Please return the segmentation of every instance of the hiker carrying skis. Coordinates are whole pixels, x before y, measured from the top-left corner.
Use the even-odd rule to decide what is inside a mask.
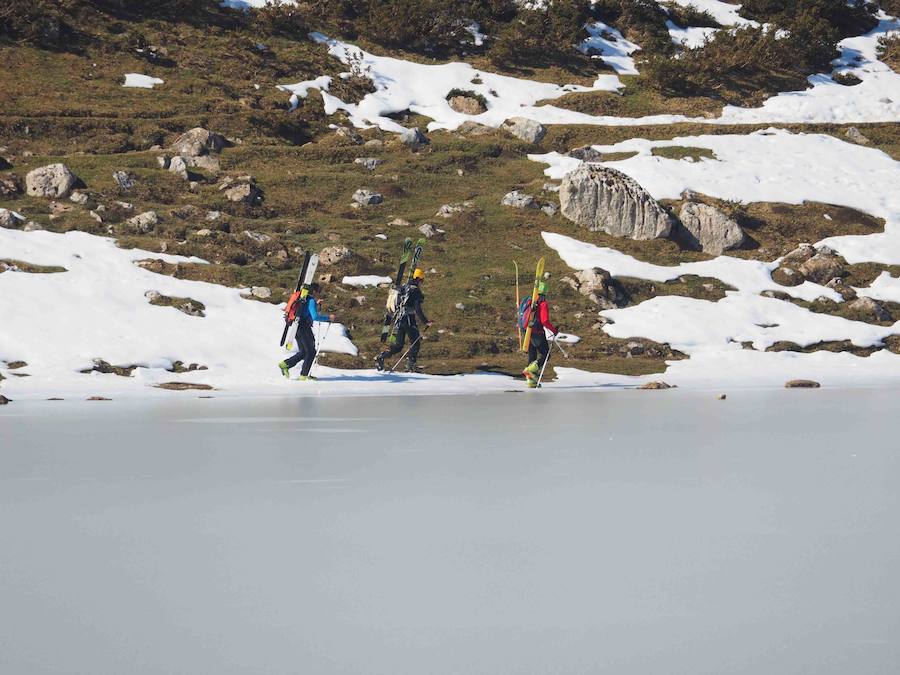
[[[401,289],[400,296],[403,300],[403,305],[397,309],[401,313],[397,327],[397,333],[392,338],[391,346],[375,358],[377,369],[382,372],[385,368],[384,359],[398,353],[402,350],[407,337],[410,341],[411,346],[409,350],[407,370],[411,372],[417,370],[417,358],[421,344],[421,335],[417,322],[417,316],[428,329],[433,324],[426,316],[422,308],[424,296],[420,288],[426,275],[422,269],[416,268],[409,283]]]
[[[559,329],[550,321],[549,312],[549,306],[546,299],[546,282],[541,281],[538,286],[538,297],[534,308],[530,307],[531,299],[527,298],[523,302],[519,313],[524,317],[525,327],[531,322],[532,329],[528,353],[529,365],[521,372],[526,378],[529,387],[536,387],[538,383],[538,376],[549,356],[550,347],[544,329],[550,330],[554,337],[559,333]]]
[[[313,322],[335,322],[334,314],[330,314],[326,317],[318,313],[318,298],[321,286],[317,283],[313,283],[309,287],[308,297],[302,300],[303,305],[298,309],[298,326],[296,336],[298,352],[278,364],[283,376],[290,378],[289,370],[302,360],[303,364],[299,379],[303,381],[316,379],[309,374],[316,355],[316,343],[313,331]]]

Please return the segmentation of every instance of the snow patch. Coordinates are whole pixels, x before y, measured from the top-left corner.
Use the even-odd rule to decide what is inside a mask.
[[[358,276],[344,276],[341,282],[344,285],[359,287],[370,286],[376,286],[383,284],[391,283],[392,279],[388,277],[373,275],[362,275]]]
[[[125,75],[124,87],[137,88],[153,89],[155,85],[160,85],[165,83],[162,79],[141,74],[134,73],[130,73]]]
[[[599,52],[599,58],[605,63],[609,65],[620,75],[637,75],[638,71],[631,54],[641,49],[638,45],[625,39],[618,30],[602,22],[598,21],[586,26],[589,37],[583,40],[577,47],[583,53]]]

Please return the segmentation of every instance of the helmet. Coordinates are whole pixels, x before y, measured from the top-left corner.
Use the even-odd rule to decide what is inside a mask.
[[[413,279],[416,280],[423,280],[425,277],[425,271],[420,268],[416,268],[414,271],[413,275]]]
[[[547,283],[544,281],[540,281],[538,284],[538,293],[543,296],[546,292],[547,288]]]

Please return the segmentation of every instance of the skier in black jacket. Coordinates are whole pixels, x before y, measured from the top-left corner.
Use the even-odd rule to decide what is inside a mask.
[[[421,335],[417,322],[417,316],[428,329],[432,324],[421,308],[425,298],[420,288],[425,276],[423,269],[418,268],[414,271],[412,280],[401,290],[400,297],[405,300],[402,307],[397,309],[401,314],[398,324],[396,335],[392,336],[391,346],[385,351],[375,357],[376,366],[379,371],[383,371],[385,367],[384,360],[389,356],[395,355],[401,351],[407,338],[411,345],[408,358],[408,371],[412,372],[417,369],[417,358],[421,344]]]

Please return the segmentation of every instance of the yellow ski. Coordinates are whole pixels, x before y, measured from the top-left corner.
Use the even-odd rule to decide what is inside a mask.
[[[541,256],[537,264],[533,289],[531,300],[531,304],[526,315],[526,329],[522,345],[522,351],[527,353],[531,337],[534,317],[533,310],[536,305],[539,293],[539,285],[543,278],[545,259]]]

